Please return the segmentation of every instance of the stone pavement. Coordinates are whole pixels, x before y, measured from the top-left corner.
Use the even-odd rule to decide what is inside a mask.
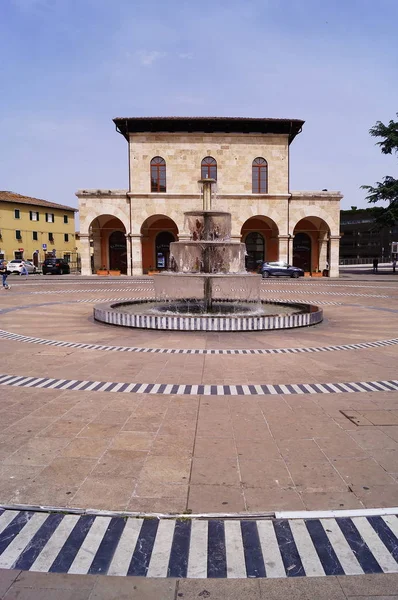
[[[11,291],[0,290],[1,421],[0,448],[0,503],[132,511],[137,512],[261,513],[282,510],[357,509],[398,506],[398,399],[397,388],[398,277],[386,274],[372,275],[347,275],[340,279],[268,280],[262,284],[264,298],[322,302],[325,321],[314,328],[258,333],[193,333],[133,331],[109,327],[92,321],[92,305],[115,298],[150,297],[153,291],[150,278],[130,279],[31,277],[26,281],[10,276]],[[236,597],[249,585],[254,598],[268,593],[285,598],[288,581],[256,582],[244,580]],[[342,588],[341,578],[326,578],[337,597],[371,594],[371,586]],[[178,583],[178,592],[193,598],[204,590],[185,580]],[[89,593],[102,593],[103,587],[93,583]],[[374,596],[393,593],[387,589],[375,588]],[[307,597],[304,588],[294,587],[300,597]],[[362,582],[366,576],[343,578]],[[381,581],[389,581],[391,576],[384,574]]]
[[[320,577],[295,579],[205,580],[146,579],[133,577],[126,578],[93,576],[49,574],[4,570],[0,570],[0,600],[180,600],[240,600],[244,598],[248,600],[327,600],[398,600],[398,575],[392,574],[377,575]]]

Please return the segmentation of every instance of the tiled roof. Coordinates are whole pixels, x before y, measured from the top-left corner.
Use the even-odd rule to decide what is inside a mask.
[[[118,131],[128,139],[128,133],[151,132],[187,132],[192,133],[196,132],[215,133],[221,132],[230,133],[261,133],[288,134],[290,143],[301,130],[304,121],[298,119],[243,117],[169,117],[163,116],[161,117],[117,117],[113,119]]]
[[[69,211],[78,212],[78,209],[64,205],[59,204],[41,199],[30,197],[25,196],[9,191],[0,191],[0,202],[9,202],[21,204],[25,204],[33,206],[41,206],[47,208],[61,209]]]

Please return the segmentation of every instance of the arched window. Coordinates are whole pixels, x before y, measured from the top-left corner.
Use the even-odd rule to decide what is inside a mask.
[[[263,158],[259,157],[253,160],[252,167],[252,193],[267,193],[268,181],[267,183],[268,175],[268,168],[267,161]]]
[[[166,163],[164,159],[158,156],[151,159],[151,192],[166,192]]]
[[[204,179],[209,178],[217,180],[217,164],[216,160],[212,157],[208,156],[203,159],[201,165],[201,178]]]

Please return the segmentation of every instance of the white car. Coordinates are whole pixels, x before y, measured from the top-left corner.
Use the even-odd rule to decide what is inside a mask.
[[[15,273],[20,274],[24,264],[29,274],[31,273],[35,273],[37,272],[37,268],[35,266],[32,262],[28,260],[18,259],[14,259],[12,260],[7,262],[7,270],[11,272],[11,273]]]

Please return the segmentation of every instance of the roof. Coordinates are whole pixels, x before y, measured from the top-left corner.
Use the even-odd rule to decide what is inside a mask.
[[[69,211],[78,212],[78,209],[37,198],[24,196],[10,191],[0,191],[0,202],[11,202],[13,203],[40,206],[47,208],[61,209]]]
[[[221,117],[117,117],[113,119],[118,131],[128,140],[128,133],[159,132],[198,132],[213,133],[218,132],[233,133],[289,134],[289,143],[291,143],[296,135],[301,132],[304,121],[295,119],[265,118]]]

